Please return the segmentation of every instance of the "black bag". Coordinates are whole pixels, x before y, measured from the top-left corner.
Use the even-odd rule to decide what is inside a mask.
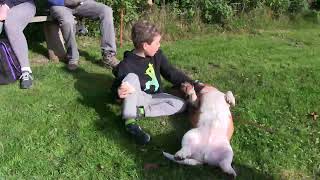
[[[21,75],[21,68],[19,62],[12,49],[8,40],[4,39],[0,39],[0,85],[3,84],[7,84],[12,83],[19,79],[19,78]]]

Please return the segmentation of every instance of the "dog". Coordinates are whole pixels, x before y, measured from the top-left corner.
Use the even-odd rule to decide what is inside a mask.
[[[225,173],[232,175],[236,178],[236,173],[231,165],[233,157],[233,152],[230,141],[234,130],[232,116],[230,110],[230,106],[235,106],[235,99],[231,91],[224,94],[215,87],[208,85],[203,85],[202,89],[196,94],[194,87],[188,83],[184,83],[183,85],[185,93],[189,96],[188,101],[191,103],[192,107],[191,121],[193,128],[184,135],[182,141],[182,148],[174,155],[164,152],[163,155],[167,158],[180,164],[191,165],[196,165],[207,164],[220,167]]]

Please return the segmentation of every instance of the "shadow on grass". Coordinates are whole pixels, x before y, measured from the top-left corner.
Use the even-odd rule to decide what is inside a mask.
[[[101,65],[101,57],[99,58],[94,57],[96,56],[89,55],[91,54],[86,51],[82,50],[79,49],[79,52],[80,56],[84,57],[85,60],[90,62],[94,64]]]
[[[125,130],[123,121],[120,116],[121,112],[120,105],[116,104],[113,97],[112,98],[111,88],[114,78],[111,74],[94,73],[90,73],[86,71],[80,67],[74,72],[70,72],[76,80],[74,87],[80,93],[81,97],[78,99],[79,103],[95,110],[98,115],[97,119],[93,120],[96,130],[104,136],[109,140],[115,142],[113,143],[119,145],[125,148],[134,148],[135,146],[133,141],[129,142],[129,137]],[[69,72],[65,67],[64,70]],[[132,143],[132,145],[128,145],[128,143]]]
[[[111,121],[116,122],[117,126],[122,127],[124,126],[118,120],[119,116],[112,111],[113,106],[115,105],[111,94],[111,88],[113,80],[113,77],[107,74],[89,73],[80,67],[74,72],[70,72],[77,81],[74,86],[76,90],[80,93],[82,97],[78,101],[82,104],[91,108],[95,110],[99,117],[95,122],[97,129],[103,131],[107,128]]]
[[[35,41],[32,41],[28,42],[29,46],[29,50],[33,51],[34,53],[39,54],[45,57],[49,60],[48,51],[48,50],[42,43],[44,42]],[[87,61],[100,66],[102,65],[101,61],[101,57],[99,58],[98,58],[95,56],[89,55],[91,54],[86,51],[79,49],[79,53],[80,57],[82,57]],[[63,62],[65,60],[59,60]]]
[[[28,45],[30,50],[38,54],[40,54],[48,58],[48,49],[42,44],[40,43],[42,42],[36,41],[30,41]]]

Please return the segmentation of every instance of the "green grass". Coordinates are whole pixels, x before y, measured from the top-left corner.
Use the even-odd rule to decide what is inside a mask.
[[[189,128],[186,115],[158,118],[147,118],[139,122],[152,136],[152,144],[143,147],[136,145],[125,132],[120,115],[120,107],[112,102],[110,88],[113,79],[112,72],[96,65],[100,56],[99,39],[80,38],[81,68],[75,73],[67,72],[64,64],[40,63],[46,61],[42,54],[46,52],[42,45],[30,45],[35,82],[31,90],[20,90],[17,83],[0,87],[0,179],[42,179],[46,178],[61,179],[221,179],[227,178],[219,169],[207,166],[191,167],[178,165],[163,158],[161,152],[163,150],[173,153],[179,149],[182,136]],[[320,39],[319,26],[302,29],[259,30],[249,34],[221,34],[199,36],[189,40],[180,40],[175,42],[163,43],[162,48],[172,63],[182,69],[195,79],[208,83],[213,84],[223,91],[232,90],[236,96],[237,104],[232,110],[234,115],[235,131],[232,141],[234,153],[234,165],[238,173],[238,179],[320,179],[320,145],[319,140],[320,136],[319,119],[314,120],[306,114],[314,111],[320,113],[320,86]],[[119,50],[119,59],[125,49],[131,49],[130,44]],[[143,168],[151,164],[155,168]]]

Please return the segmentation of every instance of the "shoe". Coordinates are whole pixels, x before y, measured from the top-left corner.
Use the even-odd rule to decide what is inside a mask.
[[[135,124],[128,124],[130,125],[126,125],[126,129],[128,132],[128,133],[132,135],[137,143],[141,145],[145,145],[149,143],[151,138],[149,134],[143,131],[139,125]]]
[[[69,60],[67,67],[69,69],[67,70],[74,71],[79,67],[79,61],[77,60]]]
[[[103,56],[102,60],[103,66],[104,64],[104,67],[113,69],[116,68],[119,63],[119,60],[116,58],[115,53],[108,51],[103,51],[102,56]]]
[[[145,113],[144,108],[143,106],[139,106],[138,108],[137,106],[137,119],[141,119],[141,118],[145,117]]]
[[[32,79],[31,73],[30,73],[27,71],[23,71],[22,74],[19,79],[20,79],[20,88],[23,89],[28,89],[32,86],[32,82],[33,78]]]

